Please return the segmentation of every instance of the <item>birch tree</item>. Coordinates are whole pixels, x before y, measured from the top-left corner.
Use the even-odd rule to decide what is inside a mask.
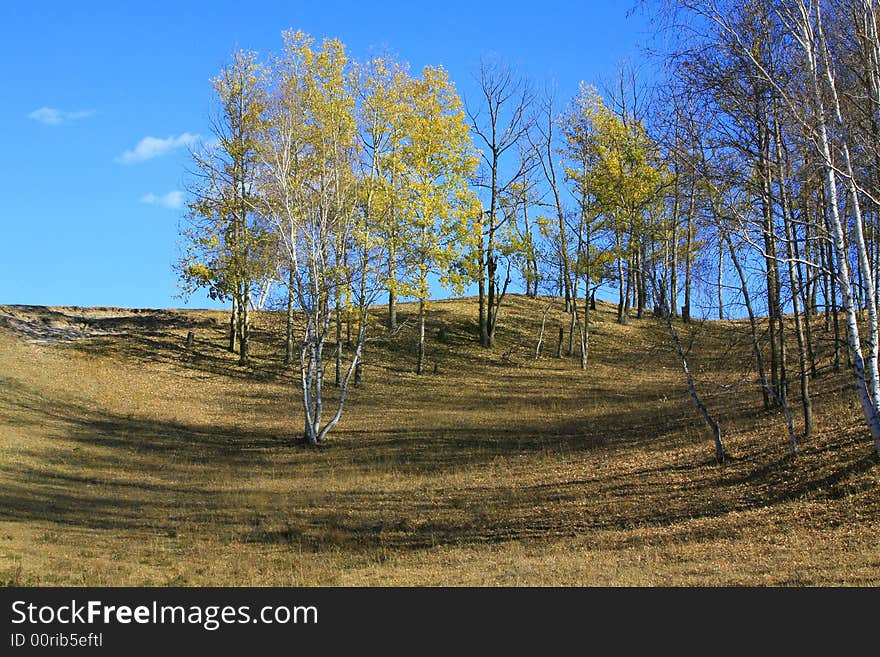
[[[573,279],[574,297],[576,303],[579,278],[584,278],[583,328],[581,342],[581,368],[585,369],[589,349],[591,304],[596,287],[607,276],[610,254],[608,250],[601,248],[597,236],[601,211],[594,188],[595,176],[600,156],[599,129],[600,115],[605,109],[594,87],[581,83],[578,94],[572,102],[563,117],[562,128],[564,139],[562,153],[565,158],[565,179],[570,185],[577,208],[577,220],[574,227],[576,239]]]
[[[405,266],[404,260],[406,232],[403,227],[406,196],[405,190],[406,180],[402,165],[403,146],[406,139],[405,118],[412,111],[414,83],[406,66],[387,55],[373,58],[360,67],[359,130],[362,142],[361,176],[363,183],[360,202],[363,210],[387,244],[387,284],[388,303],[387,324],[391,331],[398,330],[397,301],[402,291],[397,275]]]
[[[230,350],[234,350],[237,342],[240,364],[245,365],[249,362],[250,312],[252,287],[274,269],[275,259],[269,254],[272,244],[257,204],[257,147],[266,101],[263,88],[264,68],[253,51],[238,51],[212,83],[219,106],[218,117],[213,121],[214,143],[193,152],[193,181],[190,187],[191,200],[188,205],[189,226],[183,231],[185,250],[180,269],[185,288],[206,287],[213,298],[232,299]]]
[[[468,266],[468,260],[476,249],[479,238],[478,202],[468,184],[476,169],[477,161],[461,102],[445,70],[427,66],[419,79],[413,81],[412,103],[404,117],[405,139],[400,151],[405,200],[402,210],[405,214],[403,243],[406,251],[402,284],[406,285],[406,294],[419,301],[417,374],[423,374],[425,365],[425,319],[431,294],[431,275],[436,275],[441,283],[459,293],[474,274]]]
[[[358,183],[356,172],[358,141],[355,112],[357,76],[341,42],[327,39],[317,48],[311,38],[301,32],[285,32],[285,50],[274,66],[271,84],[272,110],[260,145],[265,199],[290,266],[290,288],[300,320],[297,333],[299,348],[299,379],[304,417],[304,439],[311,445],[321,444],[341,418],[350,382],[360,360],[367,333],[369,308],[383,288],[384,245],[369,220],[357,211]],[[350,304],[358,316],[358,332],[353,338],[353,349],[341,377],[334,407],[325,413],[325,350],[331,335],[331,324],[342,303]]]

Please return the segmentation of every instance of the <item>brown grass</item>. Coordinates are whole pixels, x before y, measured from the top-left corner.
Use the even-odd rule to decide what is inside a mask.
[[[364,387],[354,390],[343,421],[325,448],[309,449],[299,443],[301,414],[293,378],[279,364],[281,349],[272,313],[257,315],[254,364],[245,370],[223,349],[226,315],[220,312],[0,307],[0,480],[0,582],[27,585],[876,585],[880,582],[880,471],[845,373],[833,373],[825,345],[814,387],[817,431],[796,460],[789,455],[782,416],[762,412],[744,324],[734,322],[697,323],[685,332],[699,388],[721,421],[733,460],[715,465],[712,444],[690,402],[664,327],[652,318],[617,326],[609,306],[596,313],[588,371],[580,371],[575,358],[553,359],[560,309],[550,316],[544,359],[532,359],[543,302],[514,297],[502,311],[498,348],[484,352],[474,341],[474,299],[438,302],[430,309],[428,376],[414,375],[414,331],[404,331],[395,341],[370,343]],[[195,332],[194,354],[184,350],[185,335]]]

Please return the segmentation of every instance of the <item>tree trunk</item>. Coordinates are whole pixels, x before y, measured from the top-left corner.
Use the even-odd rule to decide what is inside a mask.
[[[670,312],[674,319],[678,314],[678,274],[677,270],[678,262],[678,236],[677,232],[679,219],[680,205],[680,182],[678,168],[676,165],[673,188],[674,195],[672,215],[670,244],[671,248],[670,281],[670,287],[668,292]]]
[[[642,320],[647,303],[647,291],[645,267],[646,267],[646,252],[644,244],[640,244],[637,248],[639,249],[638,254],[638,266],[636,270],[637,288],[637,317]]]
[[[830,244],[826,239],[822,239],[818,244],[819,251],[821,259],[821,267],[822,285],[824,305],[824,329],[827,334],[831,331],[831,317],[833,298],[831,291],[831,284],[833,279],[831,258],[829,252]],[[824,217],[824,201],[820,200],[822,207],[819,212],[823,212],[824,224],[826,230],[830,235],[830,228],[828,225],[827,217]]]
[[[228,351],[235,354],[236,348],[237,324],[238,311],[237,313],[237,295],[234,294],[232,298],[232,308],[230,316],[228,339]]]
[[[418,348],[417,367],[417,374],[421,376],[424,372],[425,358],[425,301],[420,299],[419,306],[419,314],[418,318],[419,328]]]
[[[285,365],[292,365],[294,357],[294,294],[295,282],[292,267],[289,273],[286,321],[285,342],[285,357],[284,361]]]
[[[388,297],[388,317],[387,319],[389,330],[396,331],[398,322],[397,315],[396,271],[394,256],[394,250],[393,245],[389,245],[389,274]]]
[[[242,283],[240,287],[239,298],[237,302],[238,318],[239,364],[245,366],[249,364],[249,341],[250,323],[247,287],[247,283]]]
[[[787,249],[789,277],[792,291],[792,306],[798,350],[798,354],[800,370],[800,384],[804,421],[804,429],[803,438],[808,440],[811,435],[813,424],[812,408],[809,390],[809,378],[805,340],[800,308],[801,280],[795,263],[794,242],[795,236],[793,227],[792,210],[787,181],[790,177],[785,175],[782,145],[782,136],[777,118],[774,122],[775,130],[775,148],[780,190],[781,210],[783,219]],[[794,455],[798,455],[798,442],[793,438],[791,442]]]
[[[624,324],[628,323],[628,319],[631,303],[633,284],[633,263],[632,254],[630,253],[627,258],[626,277],[626,283],[624,296],[623,319]]]
[[[478,255],[480,262],[478,281],[479,319],[479,331],[480,343],[482,347],[487,348],[489,345],[486,302],[486,269],[484,249],[482,243],[482,236],[480,236],[481,243],[479,249]]]
[[[748,288],[748,280],[728,234],[725,231],[724,236],[727,241],[732,262],[740,280],[741,289],[749,320],[753,349],[755,356],[758,373],[762,385],[763,405],[765,410],[769,410],[771,406],[770,398],[773,392],[766,376],[763,359],[763,353],[759,340],[757,323]]]
[[[582,369],[586,369],[589,352],[590,322],[590,311],[595,303],[594,298],[595,290],[591,291],[591,278],[592,274],[591,259],[592,230],[589,221],[585,221],[585,229],[586,237],[584,262],[585,262],[584,326],[584,330],[582,340]]]
[[[552,299],[545,308],[542,314],[542,320],[535,351],[535,359],[538,360],[541,356],[543,347],[545,328],[547,316],[552,306]]]
[[[770,174],[769,167],[769,139],[762,123],[758,132],[759,151],[756,163],[760,183],[762,222],[762,231],[764,247],[765,278],[768,313],[768,325],[770,352],[770,378],[774,391],[774,397],[786,398],[782,395],[783,387],[780,377],[779,341],[777,330],[779,319],[778,277],[776,265],[775,234],[773,223]]]
[[[626,292],[622,263],[623,257],[620,251],[621,245],[618,232],[617,241],[618,252],[617,261],[619,297],[618,305],[617,320],[619,324],[627,324],[627,318],[624,311],[625,305],[624,296]]]
[[[718,319],[724,321],[723,289],[723,269],[724,247],[724,243],[719,235],[718,246],[717,284],[718,314]],[[724,230],[719,225],[719,232]]]
[[[497,266],[497,257],[493,255],[487,258],[487,281],[488,295],[487,293],[486,323],[487,341],[485,346],[489,348],[494,347],[494,329],[493,320],[494,312],[497,302],[496,296],[497,292],[496,270]],[[489,253],[495,250],[490,249]]]
[[[580,365],[581,370],[586,370],[587,366],[587,350],[586,333],[578,314],[576,300],[573,303],[574,311],[579,338],[579,343]],[[585,303],[585,306],[588,307],[589,303]]]
[[[528,200],[524,198],[523,205],[524,231],[528,248],[526,255],[526,266],[528,274],[527,281],[527,296],[537,298],[538,294],[539,273],[537,261],[528,210],[529,205]],[[531,283],[531,289],[529,289],[529,283]]]
[[[804,266],[801,262],[801,255],[797,237],[795,224],[793,222],[792,227],[793,238],[792,251],[794,256],[797,276],[801,286],[801,295],[803,312],[802,317],[806,342],[807,358],[809,365],[809,376],[814,379],[816,375],[816,363],[813,345],[812,317],[815,313],[816,305],[815,291],[817,286],[817,276],[810,276],[809,271],[804,271]],[[815,252],[811,252],[811,221],[807,218],[804,222],[804,255],[809,261],[814,263],[819,259],[815,257]],[[809,203],[803,203],[801,207],[804,217],[809,217]],[[790,166],[788,166],[789,174],[790,176]]]
[[[496,280],[494,297],[493,302],[489,304],[488,313],[489,347],[495,347],[495,338],[497,327],[497,320],[500,307],[506,295],[511,278],[510,271],[511,265],[508,259],[504,282],[499,289],[497,285],[497,278]],[[497,257],[496,259],[496,265],[493,269],[493,276],[497,275]]]
[[[496,303],[496,277],[497,257],[495,253],[495,234],[497,217],[498,195],[499,153],[493,146],[490,172],[491,178],[489,220],[487,235],[485,259],[487,293],[485,315],[485,342],[483,346],[491,349],[494,345],[493,310]],[[494,124],[493,126],[493,138],[494,136]]]
[[[335,316],[336,341],[335,358],[335,373],[334,384],[337,388],[341,385],[342,377],[342,360],[343,342],[342,319],[342,310],[339,301],[337,301],[334,314]]]
[[[692,266],[693,254],[694,226],[694,219],[696,198],[696,171],[694,167],[689,200],[687,216],[686,233],[685,272],[684,304],[682,308],[682,318],[684,322],[689,323],[691,319]]]
[[[681,368],[685,375],[690,395],[694,404],[711,431],[714,439],[716,460],[719,464],[723,463],[726,457],[726,453],[722,439],[720,427],[708,410],[697,392],[693,377],[689,369],[681,341],[675,329],[668,306],[661,308],[669,332],[674,344]],[[665,298],[666,294],[660,294],[659,298]],[[666,284],[661,282],[661,286]]]
[[[592,302],[592,296],[585,292],[584,303],[584,326],[582,342],[582,357],[581,361],[582,369],[586,369],[589,354],[590,322],[590,313]],[[586,289],[589,290],[589,284]]]

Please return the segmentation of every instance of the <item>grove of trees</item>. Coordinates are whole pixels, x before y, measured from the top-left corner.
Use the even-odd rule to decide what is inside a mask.
[[[457,292],[468,278],[466,260],[480,224],[478,203],[468,184],[478,164],[461,103],[444,69],[426,67],[418,78],[392,57],[378,57],[362,63],[350,59],[341,41],[328,39],[319,44],[301,32],[287,31],[281,54],[261,62],[254,52],[238,51],[213,83],[220,110],[214,121],[215,142],[196,153],[181,273],[186,288],[205,286],[217,298],[232,298],[229,349],[238,351],[241,364],[248,364],[249,310],[258,291],[277,281],[286,288],[287,321],[284,338],[286,363],[299,363],[306,441],[318,444],[340,420],[349,386],[358,371],[369,327],[368,309],[385,293],[389,296],[388,325],[396,329],[396,298],[403,296],[419,300],[419,374],[424,370],[425,316],[429,306],[431,273]],[[335,365],[335,383],[340,392],[330,413],[324,407],[328,360]],[[343,337],[343,324],[357,326],[353,336]]]
[[[538,87],[497,58],[484,58],[476,75],[479,93],[462,101],[446,70],[428,66],[417,75],[391,54],[355,62],[337,39],[318,43],[301,32],[284,32],[281,54],[264,59],[249,51],[237,52],[213,83],[217,104],[213,141],[195,152],[180,272],[185,291],[204,286],[213,297],[232,301],[228,347],[248,364],[249,312],[273,296],[286,306],[284,360],[299,371],[307,441],[320,444],[342,415],[347,387],[358,377],[369,332],[399,332],[398,300],[418,301],[416,372],[426,371],[425,320],[437,282],[455,294],[476,286],[473,339],[490,351],[504,322],[504,297],[511,289],[557,301],[567,314],[564,353],[589,370],[590,313],[599,289],[616,292],[617,322],[651,316],[664,320],[695,404],[714,433],[718,460],[725,456],[720,429],[700,397],[676,328],[699,315],[747,320],[757,386],[766,409],[783,412],[792,451],[814,431],[810,383],[819,369],[815,334],[833,335],[833,368],[849,368],[867,428],[880,454],[880,383],[877,274],[880,270],[880,48],[877,0],[659,0],[640,4],[654,13],[666,47],[648,84],[627,66],[603,92],[585,82],[567,103]],[[323,408],[328,378],[340,389],[329,412]],[[373,320],[378,304],[388,305],[381,326]]]

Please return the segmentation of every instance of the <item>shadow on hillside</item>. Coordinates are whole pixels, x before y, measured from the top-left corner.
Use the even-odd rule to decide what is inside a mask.
[[[0,519],[47,523],[92,530],[139,531],[174,537],[193,532],[216,532],[240,542],[286,545],[313,550],[423,549],[438,545],[484,544],[511,540],[588,535],[599,530],[666,525],[779,503],[810,495],[830,498],[844,494],[850,481],[876,466],[876,458],[865,455],[854,438],[806,451],[801,460],[787,458],[769,448],[719,467],[713,463],[708,443],[703,461],[679,463],[634,461],[629,467],[605,468],[603,454],[628,447],[682,445],[679,428],[650,438],[632,428],[650,422],[649,410],[639,417],[620,418],[614,431],[596,432],[575,420],[488,431],[470,427],[429,430],[342,431],[324,449],[310,449],[284,436],[237,427],[206,426],[109,414],[69,402],[49,401],[9,383],[2,408],[4,421],[27,436],[27,422],[44,424],[59,439],[57,451],[18,449],[18,458],[1,463]],[[546,453],[552,456],[579,453],[597,456],[547,482],[456,475],[493,466],[512,467],[518,456]],[[264,490],[237,476],[250,466],[279,472],[283,493]],[[371,474],[394,478],[419,477],[422,484],[376,490]],[[352,473],[345,486],[314,487],[315,478],[331,481],[341,471]],[[838,459],[828,459],[822,449],[835,450]],[[608,416],[599,425],[614,426]]]
[[[762,458],[750,457],[751,464],[749,468],[732,472],[723,478],[722,485],[730,487],[738,487],[754,492],[748,499],[755,504],[774,504],[802,499],[817,495],[829,499],[837,499],[863,488],[862,484],[853,484],[862,476],[877,466],[878,458],[874,452],[856,454],[849,458],[840,459],[842,444],[838,444],[809,449],[811,473],[804,477],[804,464],[790,454],[773,457],[765,454]],[[858,444],[855,440],[846,445],[851,449]],[[832,453],[838,460],[831,459]]]
[[[167,420],[157,420],[100,411],[82,404],[69,401],[49,400],[8,380],[3,380],[7,395],[3,405],[11,409],[9,426],[16,426],[15,418],[17,413],[23,413],[32,422],[56,421],[63,430],[63,438],[93,446],[142,453],[164,454],[170,453],[187,458],[202,458],[213,452],[228,458],[245,452],[290,444],[280,436],[234,427],[199,425]]]
[[[88,342],[77,342],[72,346],[84,353],[91,354],[98,350],[104,355],[141,363],[172,365],[181,369],[233,379],[261,382],[281,381],[289,377],[289,373],[282,365],[282,354],[268,355],[261,353],[251,353],[249,365],[243,366],[238,363],[238,356],[227,350],[225,334],[207,319],[195,330],[192,347],[186,346],[186,334],[176,334],[168,330],[151,333],[138,332],[125,335],[93,339]],[[251,330],[253,342],[265,343],[270,341],[270,333],[264,329],[255,327]]]
[[[476,545],[518,540],[576,537],[580,536],[620,548],[641,544],[644,540],[637,530],[649,527],[669,527],[665,541],[715,540],[752,531],[747,516],[728,517],[728,513],[759,509],[812,494],[819,499],[833,499],[839,495],[834,486],[875,468],[877,459],[870,455],[834,465],[826,475],[809,472],[810,466],[795,471],[790,482],[759,480],[744,488],[737,486],[736,477],[761,477],[768,474],[748,463],[730,482],[731,489],[718,483],[732,467],[718,468],[710,458],[698,463],[621,473],[595,471],[582,478],[544,484],[513,486],[480,485],[435,491],[441,502],[422,496],[415,490],[409,498],[385,493],[338,492],[316,513],[287,515],[282,521],[267,519],[239,536],[239,541],[291,546],[316,551],[329,548],[351,550],[371,549],[418,550],[444,545]],[[723,526],[689,526],[688,521],[726,517]],[[635,530],[634,534],[597,534],[606,530]],[[680,476],[688,477],[687,486],[682,486]]]
[[[0,463],[4,484],[0,490],[0,519],[54,522],[85,528],[131,530],[146,527],[172,528],[171,518],[185,509],[204,511],[213,508],[215,496],[205,482],[218,470],[232,478],[243,468],[256,465],[270,466],[272,450],[290,448],[293,442],[278,435],[238,427],[198,425],[107,413],[77,403],[46,399],[10,381],[3,380],[5,397],[0,405],[0,421],[20,434],[21,446],[16,450],[17,458]],[[41,435],[57,436],[57,449],[30,450],[26,447],[31,427],[37,427]]]
[[[481,468],[503,458],[546,451],[556,453],[610,448],[606,436],[587,433],[575,421],[533,427],[531,432],[521,428],[487,431],[468,428],[426,431],[384,430],[380,433],[343,431],[323,449],[310,449],[291,437],[238,427],[200,425],[107,413],[70,401],[50,400],[6,379],[0,416],[7,426],[19,429],[23,443],[17,458],[0,464],[4,485],[0,491],[0,519],[56,523],[80,528],[125,531],[141,530],[173,535],[185,524],[200,520],[212,526],[236,526],[248,512],[247,504],[228,505],[229,496],[258,497],[264,506],[272,504],[272,494],[236,484],[236,474],[247,467],[280,468],[290,477],[299,468],[307,469],[311,476],[332,478],[340,468],[357,472],[387,472],[441,477],[470,468]],[[295,507],[284,512],[292,518],[310,524],[322,544],[349,531],[343,525],[354,520],[319,510]],[[411,533],[403,542],[415,548],[434,540],[450,540],[453,532],[466,541],[473,519],[444,529],[440,521],[418,524],[420,535]],[[367,516],[372,503],[383,504],[384,493],[364,494],[312,491],[322,504],[343,511],[357,500]],[[42,435],[57,436],[57,450],[28,450],[25,443],[30,426],[39,426]],[[464,506],[482,505],[493,492],[476,487],[467,494],[475,497]],[[413,511],[409,498],[401,498],[389,509],[405,516]],[[351,539],[351,548],[375,539],[359,535]],[[371,533],[375,528],[365,524],[356,531]],[[270,505],[268,512],[276,517],[282,510]],[[257,540],[245,533],[242,540]]]

